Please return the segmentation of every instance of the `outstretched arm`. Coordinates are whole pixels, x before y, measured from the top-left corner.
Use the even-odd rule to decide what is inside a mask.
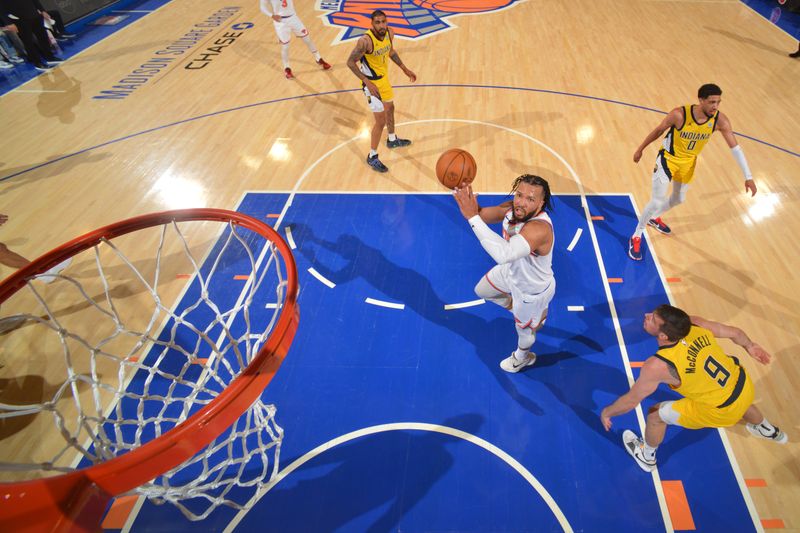
[[[750,192],[752,197],[756,194],[757,188],[750,170],[747,161],[741,148],[738,144],[729,119],[723,113],[719,113],[716,127],[722,134],[726,142],[731,149],[733,155],[745,178],[745,191]]]
[[[771,355],[758,344],[753,342],[743,330],[737,327],[713,321],[697,316],[690,316],[691,322],[712,332],[715,337],[731,339],[735,343],[745,349],[751,357],[763,364],[769,363],[771,359]]]
[[[487,222],[492,223],[501,221],[508,208],[508,203],[488,208],[480,208],[470,185],[462,189],[456,188],[453,193],[462,215],[466,218],[484,250],[499,264],[507,263],[528,255],[532,250],[526,238],[520,235],[513,236],[507,241],[487,226]]]
[[[650,357],[645,362],[641,369],[639,377],[629,391],[621,396],[611,404],[603,409],[600,416],[603,425],[606,431],[609,431],[612,426],[611,418],[624,414],[632,410],[644,399],[654,392],[660,383],[669,381],[669,368],[665,362],[655,357]]]
[[[497,223],[502,221],[505,214],[511,206],[512,202],[511,200],[495,206],[489,207],[480,207],[477,201],[477,196],[472,190],[471,186],[460,188],[456,187],[453,191],[454,197],[463,216],[468,220],[477,214],[487,224]]]
[[[666,130],[673,126],[677,127],[681,126],[683,119],[683,112],[681,108],[675,108],[669,113],[667,115],[658,126],[649,133],[644,140],[636,150],[633,157],[633,161],[637,164],[641,158],[643,150],[654,141],[663,135]]]

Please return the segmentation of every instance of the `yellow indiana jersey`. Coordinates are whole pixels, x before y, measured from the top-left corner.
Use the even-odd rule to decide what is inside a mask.
[[[360,70],[369,80],[377,80],[386,77],[388,73],[388,61],[392,46],[391,38],[388,29],[383,40],[379,40],[369,29],[366,33],[372,41],[373,51],[362,56],[360,63]]]
[[[681,382],[680,386],[673,388],[676,392],[696,402],[716,407],[725,407],[737,399],[746,381],[746,374],[736,358],[726,355],[709,330],[692,325],[689,334],[683,339],[674,344],[661,347],[655,355],[676,369]]]
[[[714,131],[719,113],[717,113],[700,125],[695,121],[692,112],[692,105],[684,106],[684,122],[681,128],[671,127],[664,139],[663,148],[668,160],[678,160],[695,159],[704,147]]]

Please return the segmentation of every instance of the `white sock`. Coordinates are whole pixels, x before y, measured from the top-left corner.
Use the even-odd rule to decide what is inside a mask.
[[[394,141],[398,138],[397,137],[395,133],[390,133],[388,136],[388,140],[390,141]]]
[[[643,441],[644,444],[643,448],[644,456],[647,460],[651,460],[655,459],[655,455],[656,453],[657,447],[652,447],[648,445],[646,441]]]
[[[369,157],[373,157],[377,156],[377,150],[371,149],[369,153]]]
[[[528,349],[517,348],[517,349],[514,354],[515,359],[520,362],[523,362],[529,359],[529,355],[530,353]]]
[[[756,426],[759,426],[763,429],[762,433],[767,432],[764,434],[769,435],[773,435],[777,430],[765,417],[762,422]]]

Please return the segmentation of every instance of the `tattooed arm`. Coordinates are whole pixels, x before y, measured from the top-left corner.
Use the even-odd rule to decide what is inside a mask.
[[[401,59],[399,55],[396,51],[394,47],[394,32],[390,27],[389,32],[393,44],[392,49],[389,55],[393,62],[399,66],[412,82],[415,82],[417,78],[416,74],[405,66]]]
[[[348,58],[347,64],[350,69],[362,82],[368,89],[372,95],[379,97],[379,92],[377,87],[373,82],[368,79],[360,69],[358,63],[365,54],[372,51],[372,44],[369,36],[365,34],[358,39],[355,47]]]

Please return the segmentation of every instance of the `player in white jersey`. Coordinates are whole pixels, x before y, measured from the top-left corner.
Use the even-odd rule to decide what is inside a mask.
[[[513,313],[518,340],[517,349],[499,364],[504,371],[515,373],[534,363],[537,355],[529,350],[535,342],[536,332],[544,325],[549,304],[555,293],[555,281],[552,269],[552,253],[554,245],[554,234],[552,222],[545,210],[550,207],[550,190],[548,182],[539,176],[524,174],[515,179],[512,188],[513,199],[493,207],[480,207],[470,186],[454,190],[454,196],[463,216],[468,220],[481,245],[497,263],[476,285],[475,291],[478,296],[508,309]],[[487,227],[487,223],[497,223],[503,221],[503,237]]]
[[[318,51],[301,19],[297,16],[293,4],[293,0],[260,0],[260,8],[263,13],[272,19],[278,39],[282,46],[281,55],[286,79],[293,79],[294,75],[291,69],[289,61],[289,44],[292,33],[301,38],[311,52],[316,62],[325,70],[330,69],[331,65],[324,61]]]

